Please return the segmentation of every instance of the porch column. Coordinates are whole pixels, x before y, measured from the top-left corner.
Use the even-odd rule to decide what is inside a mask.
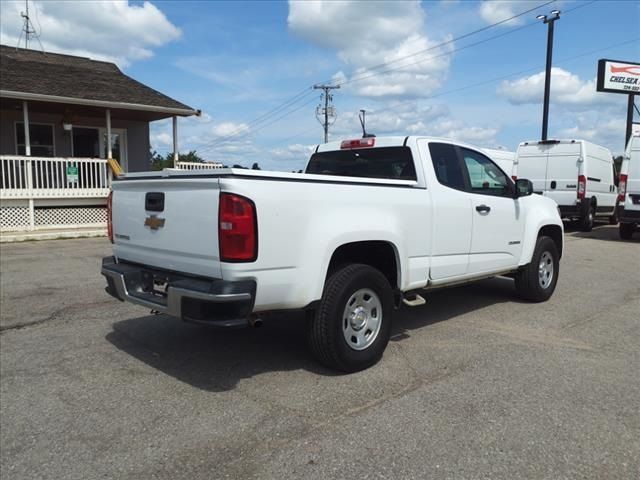
[[[106,131],[107,139],[107,159],[112,159],[112,155],[111,134],[111,120],[110,109],[106,109],[106,127],[107,133]]]
[[[28,202],[29,230],[35,230],[35,204],[32,191],[33,187],[33,167],[30,159],[25,160],[25,170],[24,172],[27,190],[29,195]],[[23,119],[25,143],[25,156],[31,156],[30,131],[28,109],[28,105],[27,101],[23,101]]]
[[[29,120],[28,109],[28,105],[27,101],[23,101],[23,121],[24,125],[25,147],[25,156],[31,156],[30,133]]]
[[[173,116],[172,120],[173,122],[173,167],[177,169],[178,158],[179,160],[178,151],[177,127],[177,116]]]

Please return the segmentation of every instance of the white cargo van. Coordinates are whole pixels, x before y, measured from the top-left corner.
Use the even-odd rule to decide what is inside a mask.
[[[562,218],[573,220],[579,220],[582,231],[591,231],[596,217],[604,217],[612,224],[617,223],[616,214],[616,200],[617,196],[614,165],[611,153],[607,148],[582,140],[549,140],[523,142],[518,146],[514,168],[514,175],[518,178],[528,179],[532,181],[535,193],[552,198],[558,204]]]
[[[618,195],[618,201],[619,203],[618,212],[620,223],[619,227],[620,237],[623,239],[630,239],[634,231],[640,223],[640,136],[634,135],[629,140],[621,168]]]
[[[482,148],[482,151],[490,157],[509,177],[513,177],[514,173],[514,162],[517,153],[505,150],[497,149]]]

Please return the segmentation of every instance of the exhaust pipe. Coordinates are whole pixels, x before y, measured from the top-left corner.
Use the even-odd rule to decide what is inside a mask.
[[[263,325],[263,320],[254,315],[250,315],[248,318],[248,322],[250,327],[255,328],[259,328]]]

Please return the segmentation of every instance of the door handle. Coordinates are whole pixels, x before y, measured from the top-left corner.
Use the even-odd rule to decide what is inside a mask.
[[[491,209],[489,206],[483,204],[483,205],[476,206],[476,211],[480,212],[481,213],[489,213]]]

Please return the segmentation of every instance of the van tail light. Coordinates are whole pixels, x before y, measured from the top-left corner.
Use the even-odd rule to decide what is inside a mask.
[[[111,243],[114,243],[113,231],[112,214],[113,191],[110,191],[107,198],[107,229],[108,237]]]
[[[624,174],[621,174],[619,180],[618,192],[618,196],[617,200],[620,202],[624,202],[625,201],[626,189],[627,185],[628,175]]]
[[[220,260],[224,262],[251,262],[257,259],[257,219],[255,205],[251,200],[239,195],[228,193],[221,193],[219,204],[219,223],[218,227]]]
[[[518,178],[517,175],[512,175],[511,178],[514,182],[516,182]]]
[[[580,199],[584,199],[586,194],[586,179],[584,175],[579,175],[578,179],[577,196]]]

